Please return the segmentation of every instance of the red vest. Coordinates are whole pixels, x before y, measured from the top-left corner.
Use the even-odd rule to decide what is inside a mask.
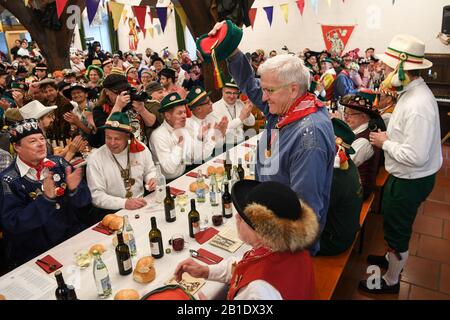
[[[228,300],[233,300],[241,288],[245,287],[251,282],[257,280],[263,280],[271,284],[274,288],[278,290],[284,300],[307,300],[314,299],[314,292],[315,286],[313,266],[309,251],[305,250],[296,253],[284,252],[272,252],[266,248],[258,248],[247,252],[242,259],[236,266],[231,279],[230,287],[227,297]]]

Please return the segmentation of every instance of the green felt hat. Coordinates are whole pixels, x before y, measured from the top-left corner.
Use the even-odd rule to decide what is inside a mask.
[[[181,97],[178,93],[174,92],[175,93],[171,93],[164,97],[162,101],[161,100],[161,105],[157,112],[161,113],[166,112],[177,106],[183,106],[187,104],[186,100],[181,98]]]
[[[131,133],[132,132],[132,128],[130,125],[129,117],[126,113],[118,112],[114,112],[109,118],[103,126],[99,127],[99,129],[109,129],[123,132],[127,133]]]
[[[18,82],[14,82],[12,83],[11,84],[11,90],[20,90],[27,91],[28,89],[28,85],[24,83]]]
[[[356,137],[349,125],[347,124],[343,121],[339,119],[333,117],[332,122],[334,133],[336,137],[336,143],[340,145],[345,148],[348,154],[354,154],[355,150],[351,147],[351,144],[355,141]]]
[[[240,90],[238,86],[234,80],[234,79],[231,78],[229,81],[225,82],[224,87],[231,88],[235,89]]]
[[[85,73],[85,77],[88,81],[89,79],[89,74],[92,69],[94,69],[99,73],[100,79],[103,79],[104,77],[104,73],[102,68],[98,66],[94,65],[89,65]]]
[[[205,34],[199,37],[196,42],[197,48],[203,57],[206,62],[210,62],[211,60],[212,49],[215,44],[215,49],[216,57],[217,61],[221,61],[227,59],[233,52],[238,46],[242,38],[243,34],[243,30],[229,20],[226,20],[226,22],[218,32],[213,36],[208,36],[208,34]]]
[[[187,103],[188,107],[192,110],[193,109],[204,102],[208,97],[211,93],[212,92],[206,92],[202,87],[198,86],[194,86],[189,92],[186,98]]]

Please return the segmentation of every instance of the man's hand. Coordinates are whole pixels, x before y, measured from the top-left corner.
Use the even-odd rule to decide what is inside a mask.
[[[228,119],[225,115],[224,117],[222,117],[221,121],[215,125],[215,129],[219,131],[223,135],[221,136],[225,136],[228,125]]]
[[[132,104],[134,110],[140,114],[145,110],[145,106],[144,102],[138,101],[133,101]]]
[[[184,137],[181,135],[179,138],[178,142],[178,146],[181,146],[179,147],[183,146],[184,141]]]
[[[21,92],[17,91],[12,91],[12,96],[17,106],[19,107],[23,106],[23,102],[24,96]]]
[[[243,109],[241,110],[240,115],[239,117],[242,122],[249,117],[253,108],[253,105],[250,100],[247,100]]]
[[[192,258],[188,258],[180,263],[178,265],[176,268],[174,273],[176,281],[179,282],[181,281],[183,272],[187,272],[190,275],[196,278],[207,278],[209,274],[209,268],[206,266],[201,265],[193,260]]]
[[[222,21],[217,23],[216,23],[212,30],[208,33],[208,36],[212,36],[216,35],[216,34],[225,23],[226,25],[226,21]],[[231,57],[235,55],[239,50],[237,47],[229,57]]]
[[[127,105],[129,104],[131,100],[130,96],[127,91],[122,91],[119,96],[118,94],[114,107],[115,108],[121,110]]]
[[[67,188],[68,187],[70,191],[74,191],[79,185],[82,179],[82,170],[80,167],[76,169],[72,173],[72,168],[73,167],[69,166],[65,168]]]
[[[47,198],[51,199],[55,199],[56,198],[56,194],[55,190],[56,188],[55,183],[53,179],[53,173],[49,172],[49,173],[46,177],[43,182],[44,194]]]
[[[382,132],[379,128],[378,131],[379,132],[371,132],[369,136],[369,140],[371,144],[381,149],[382,149],[383,145],[386,140],[388,140],[388,137],[386,132]]]
[[[150,179],[146,184],[146,190],[150,192],[155,190],[156,188],[156,179],[154,178]]]
[[[89,143],[80,136],[76,136],[70,143],[69,145],[69,149],[68,151],[74,154],[79,151],[81,151],[85,149],[85,148],[88,144]]]
[[[199,133],[197,137],[198,140],[203,141],[211,127],[211,124],[209,123],[202,125],[200,129]]]
[[[63,116],[65,121],[67,121],[69,123],[78,127],[81,122],[81,121],[78,117],[78,116],[71,112],[66,112]]]
[[[125,205],[125,209],[130,210],[136,210],[146,206],[147,202],[142,198],[130,198],[132,199],[127,199]]]

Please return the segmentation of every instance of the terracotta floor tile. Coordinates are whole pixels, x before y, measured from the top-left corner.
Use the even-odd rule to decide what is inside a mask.
[[[448,264],[441,264],[440,282],[439,285],[439,291],[443,293],[450,294],[450,265]]]
[[[450,204],[432,201],[428,200],[424,202],[424,210],[423,214],[425,215],[434,217],[444,219],[450,220]]]
[[[417,255],[418,247],[419,243],[420,235],[419,233],[413,232],[409,245],[409,254],[414,256]]]
[[[444,225],[443,238],[445,239],[450,240],[450,220],[444,220]]]
[[[449,188],[450,186],[450,178],[444,175],[438,175],[436,179],[435,187],[433,188],[441,188],[439,187]]]
[[[446,188],[437,188],[435,187],[431,193],[428,198],[428,200],[432,200],[444,202],[446,201]]]
[[[440,239],[436,238],[425,235],[421,235],[418,248],[417,255],[418,257],[427,258],[445,263],[450,264],[450,240]]]
[[[401,280],[412,284],[431,289],[438,290],[440,263],[426,259],[421,258],[413,256],[410,256],[403,271],[401,275]]]
[[[412,285],[409,297],[409,300],[450,300],[450,295],[446,295],[446,294],[419,287]]]
[[[425,215],[417,215],[413,226],[413,231],[422,234],[430,235],[439,238],[443,237],[442,236],[443,224],[444,220],[442,219],[437,218]]]

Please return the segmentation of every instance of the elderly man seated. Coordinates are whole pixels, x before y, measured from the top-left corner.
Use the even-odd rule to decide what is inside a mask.
[[[142,198],[146,189],[152,191],[155,187],[155,179],[156,172],[150,151],[146,146],[136,140],[132,133],[132,129],[127,114],[119,112],[114,112],[107,121],[104,126],[99,128],[105,130],[105,144],[88,157],[87,172],[87,181],[92,194],[92,202],[96,209],[93,210],[94,220],[100,220],[108,213],[116,212],[121,209],[133,210],[141,208],[146,205],[146,201]]]
[[[1,186],[0,209],[0,223],[3,228],[6,245],[6,256],[10,266],[15,267],[37,256],[83,230],[84,226],[79,220],[91,202],[91,197],[88,187],[82,179],[82,168],[74,169],[62,158],[55,156],[47,156],[46,141],[36,119],[27,119],[16,123],[10,127],[10,139],[17,156],[10,166],[0,173]]]

